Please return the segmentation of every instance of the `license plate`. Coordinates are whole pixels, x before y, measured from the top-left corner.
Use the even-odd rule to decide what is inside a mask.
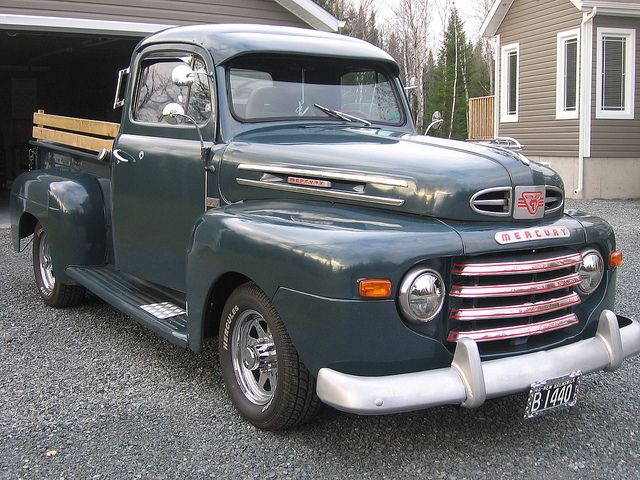
[[[525,417],[530,419],[552,411],[575,406],[578,400],[578,389],[580,380],[582,373],[580,370],[569,375],[554,379],[542,381],[533,384],[530,390]]]

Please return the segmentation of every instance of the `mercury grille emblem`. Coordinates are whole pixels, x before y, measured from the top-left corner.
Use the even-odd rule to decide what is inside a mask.
[[[545,187],[516,187],[516,192],[517,204],[514,213],[514,219],[528,219],[541,218],[544,216],[545,198]]]

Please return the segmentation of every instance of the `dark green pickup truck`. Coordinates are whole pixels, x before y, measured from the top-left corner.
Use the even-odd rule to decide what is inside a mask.
[[[206,337],[218,335],[222,371],[230,397],[242,416],[263,429],[289,428],[310,419],[322,403],[359,414],[402,412],[450,403],[474,408],[491,398],[529,390],[528,417],[575,404],[580,375],[618,368],[624,358],[640,353],[640,323],[613,313],[616,271],[621,261],[611,227],[600,218],[564,210],[564,184],[554,171],[510,150],[417,135],[395,61],[380,49],[353,38],[294,28],[220,25],[174,28],[147,37],[134,51],[130,68],[121,72],[114,108],[122,108],[121,123],[87,128],[95,142],[85,145],[73,131],[74,119],[38,114],[32,153],[33,169],[16,179],[11,193],[13,246],[20,251],[22,240],[33,234],[33,260],[36,284],[45,303],[58,308],[81,301],[86,288],[173,343],[199,352]]]

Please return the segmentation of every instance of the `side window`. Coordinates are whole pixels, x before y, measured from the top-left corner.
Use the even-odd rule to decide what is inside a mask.
[[[596,88],[597,102],[596,117],[614,119],[634,119],[635,88],[635,48],[636,40],[635,30],[614,28],[598,28],[597,59],[597,73]]]
[[[162,112],[165,106],[170,103],[180,104],[184,109],[185,113],[192,117],[200,124],[206,123],[211,116],[213,104],[212,104],[210,79],[206,74],[205,63],[200,59],[193,56],[183,57],[153,57],[143,61],[141,65],[133,113],[133,118],[137,121],[151,123],[163,123]],[[188,85],[177,85],[172,79],[172,74],[175,68],[182,65],[187,65],[195,71],[193,82]]]
[[[557,34],[557,69],[556,73],[557,77],[556,88],[556,119],[577,119],[578,115],[577,94],[578,90],[579,72],[578,68],[579,62],[579,30],[575,30],[564,32]]]
[[[517,122],[519,111],[518,101],[519,93],[519,44],[511,44],[502,47],[501,64],[501,122]]]

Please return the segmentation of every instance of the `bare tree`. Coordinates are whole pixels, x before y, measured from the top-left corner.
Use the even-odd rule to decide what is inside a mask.
[[[424,89],[422,83],[429,51],[429,28],[431,20],[431,0],[400,0],[394,10],[393,30],[397,44],[399,58],[397,59],[401,65],[405,78],[403,79],[406,85],[417,84],[417,88],[410,90],[411,95],[415,96],[413,101],[418,129],[424,127]]]
[[[467,14],[469,18],[475,20],[479,29],[488,14],[495,0],[473,0],[470,11]],[[494,92],[494,69],[493,65],[495,56],[492,45],[488,38],[480,38],[479,41],[482,46],[482,53],[485,60],[490,82],[490,91]],[[479,36],[479,30],[475,32],[469,32],[471,38],[477,39]]]

